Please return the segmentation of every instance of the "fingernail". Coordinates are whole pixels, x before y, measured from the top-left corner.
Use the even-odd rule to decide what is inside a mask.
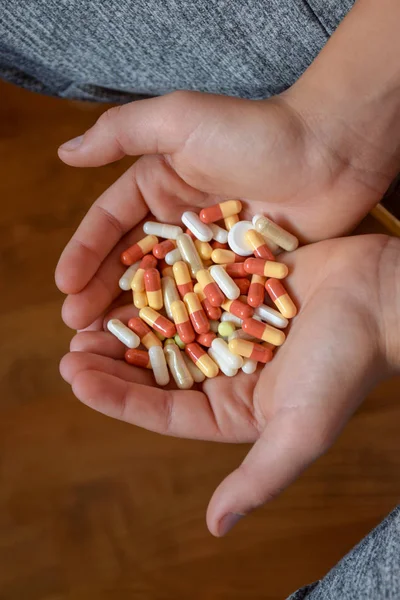
[[[81,135],[70,140],[61,145],[59,149],[67,151],[72,151],[77,149],[81,144],[83,139],[83,135]]]
[[[240,514],[230,513],[228,513],[221,519],[219,527],[219,532],[220,536],[224,536],[225,535],[236,525],[238,521],[242,519],[244,515]]]

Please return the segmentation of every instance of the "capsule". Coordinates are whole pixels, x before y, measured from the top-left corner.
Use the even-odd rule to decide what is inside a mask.
[[[214,263],[219,264],[228,264],[237,262],[241,262],[243,257],[236,254],[231,250],[215,249],[211,255],[211,259]]]
[[[229,312],[224,312],[221,316],[221,322],[226,322],[233,323],[235,326],[240,327],[242,326],[243,319]],[[231,301],[229,302],[233,302],[235,301]],[[217,326],[217,330],[218,332],[218,328]]]
[[[282,279],[286,277],[288,273],[288,267],[284,264],[279,262],[266,260],[258,258],[247,258],[244,264],[245,271],[249,274],[256,274],[261,276],[277,278],[278,279]]]
[[[139,261],[132,265],[126,270],[122,276],[119,281],[119,288],[125,291],[129,291],[131,288],[132,281],[140,265]]]
[[[177,246],[180,251],[183,261],[189,265],[193,277],[195,277],[197,272],[203,268],[203,264],[196,249],[193,241],[190,236],[186,234],[183,234],[177,237]]]
[[[199,216],[195,212],[189,211],[185,211],[182,215],[181,219],[184,224],[191,231],[195,238],[203,242],[208,242],[213,238],[213,233],[210,227],[200,220]]]
[[[293,235],[275,223],[270,219],[262,215],[255,215],[253,218],[253,225],[257,231],[280,247],[287,251],[293,251],[298,247],[299,243],[298,239]]]
[[[164,352],[169,369],[176,384],[179,389],[189,389],[193,386],[194,382],[193,378],[184,360],[180,349],[174,342],[164,347]]]
[[[201,305],[200,300],[195,292],[190,292],[185,295],[183,299],[185,305],[189,314],[190,321],[191,321],[193,328],[197,334],[203,334],[208,332],[210,328],[208,319]]]
[[[180,299],[174,277],[165,276],[161,280],[161,284],[163,295],[163,299],[165,310],[169,319],[173,319],[171,308],[171,304],[175,301]]]
[[[280,281],[276,279],[271,278],[266,281],[265,288],[269,295],[271,299],[274,303],[280,312],[285,318],[289,319],[294,317],[297,313],[297,309],[295,305],[289,295]]]
[[[243,363],[242,357],[238,355],[231,352],[228,345],[224,340],[220,338],[216,338],[212,343],[212,348],[230,368],[234,369],[238,369],[242,367]]]
[[[267,245],[262,235],[254,229],[250,229],[245,235],[245,239],[251,246],[256,257],[259,258],[270,261],[274,261],[276,259]]]
[[[160,275],[157,269],[146,269],[144,276],[145,289],[147,296],[148,305],[152,308],[156,310],[160,310],[163,306],[163,297],[162,293]]]
[[[133,349],[128,349],[125,353],[125,361],[130,364],[139,367],[144,368],[151,369],[151,366],[148,352],[143,350]]]
[[[225,338],[229,338],[234,332],[236,330],[235,325],[232,321],[224,321],[219,324],[218,329],[218,333],[221,337]]]
[[[211,331],[208,331],[210,332],[200,334],[196,336],[195,341],[199,344],[206,347],[211,347],[212,341],[217,337],[215,333]]]
[[[148,235],[143,238],[123,252],[121,255],[121,260],[123,264],[129,266],[138,261],[145,255],[152,251],[154,247],[158,242],[158,238],[153,235]]]
[[[116,338],[129,348],[136,348],[139,346],[140,340],[138,336],[132,331],[123,323],[118,319],[112,319],[108,321],[107,326],[108,331],[113,334]]]
[[[159,346],[154,346],[149,349],[149,357],[155,380],[157,384],[162,387],[166,386],[169,382],[170,378],[165,357],[163,348]]]
[[[233,280],[238,287],[241,295],[247,295],[249,290],[250,285],[250,281],[248,279],[244,278],[233,278]],[[264,289],[263,292],[264,294]]]
[[[266,363],[272,360],[272,352],[270,349],[266,348],[259,344],[249,341],[241,339],[233,339],[228,344],[229,348],[232,353],[237,354],[243,357],[248,358],[257,362]]]
[[[182,341],[186,344],[193,342],[195,338],[195,334],[187,311],[184,302],[179,300],[172,303],[171,308],[172,313],[174,322],[178,333]]]
[[[132,317],[128,322],[128,327],[138,335],[140,339],[140,341],[146,349],[148,349],[153,346],[161,346],[162,344],[160,340],[156,335],[150,328],[141,318],[137,317]]]
[[[182,257],[179,249],[175,247],[175,249],[170,251],[165,257],[165,262],[169,265],[173,265],[177,262],[182,260]]]
[[[265,287],[266,278],[257,274],[253,274],[252,277],[248,293],[247,300],[248,304],[253,307],[256,307],[262,304],[264,300],[265,290],[264,285]]]
[[[289,322],[280,312],[264,304],[262,304],[254,310],[254,316],[258,317],[262,320],[275,327],[280,328],[286,328]]]
[[[239,287],[235,283],[231,277],[227,274],[224,268],[220,265],[215,265],[210,268],[210,274],[219,287],[223,293],[229,300],[233,300],[239,297],[240,293]]]
[[[235,263],[229,263],[224,265],[224,267],[226,271],[231,277],[236,278],[243,278],[247,276],[248,274],[245,269],[244,266],[244,262],[237,262]]]
[[[147,306],[148,306],[148,302],[147,295],[145,291],[133,291],[133,302],[135,307],[139,309],[143,308]]]
[[[186,353],[193,362],[202,372],[207,378],[212,378],[218,375],[219,370],[218,366],[198,344],[194,342],[186,345],[185,350]]]
[[[193,291],[193,284],[192,280],[187,264],[183,261],[177,261],[173,266],[173,271],[174,277],[179,293],[182,298],[188,293]]]
[[[200,257],[203,261],[206,261],[210,260],[213,250],[211,246],[208,242],[204,242],[197,239],[194,242],[196,248]]]
[[[222,312],[220,308],[212,306],[210,302],[203,292],[201,285],[197,282],[194,286],[194,291],[198,296],[201,302],[204,311],[209,320],[219,320],[221,316]]]
[[[208,350],[208,354],[211,359],[215,362],[223,374],[229,377],[233,377],[237,375],[237,370],[231,367],[223,360],[222,356],[215,351],[211,346]]]
[[[227,244],[228,238],[228,231],[225,229],[214,223],[210,223],[209,226],[211,230],[213,235],[212,239],[216,242],[223,245]]]
[[[212,223],[224,219],[233,215],[237,215],[242,209],[242,203],[238,200],[230,200],[202,209],[199,215],[200,219],[203,223]]]
[[[204,374],[192,361],[187,355],[184,351],[182,355],[187,367],[193,378],[195,383],[202,383],[205,379],[206,378]]]
[[[168,338],[174,337],[176,333],[176,328],[174,324],[165,317],[153,309],[149,307],[144,307],[139,312],[139,317],[153,329]]]
[[[257,362],[254,360],[248,358],[244,358],[242,367],[242,371],[247,374],[251,374],[255,372],[257,368]]]
[[[276,346],[281,346],[284,342],[286,337],[283,331],[282,331],[262,322],[250,318],[245,320],[244,318],[242,326],[243,330],[250,335],[254,336],[254,337],[263,341],[268,342]]]
[[[154,235],[163,238],[174,240],[184,232],[181,227],[173,225],[149,221],[144,223],[143,228],[144,233]]]
[[[225,297],[223,293],[215,282],[208,270],[204,269],[197,272],[197,280],[201,287],[206,297],[209,301],[211,305],[215,307],[219,307],[225,301]]]
[[[254,310],[251,306],[245,303],[238,299],[234,300],[228,300],[222,304],[222,308],[229,313],[241,319],[250,318],[253,316]]]
[[[149,255],[144,256],[140,263],[139,267],[134,276],[131,283],[131,287],[134,292],[145,292],[144,278],[144,274],[147,269],[154,268],[157,266],[157,259],[153,255],[147,254]]]
[[[164,259],[168,253],[176,249],[176,242],[172,240],[164,240],[164,241],[155,245],[152,252],[154,256],[158,259]]]
[[[228,232],[232,229],[235,224],[239,222],[239,216],[237,215],[233,215],[224,219],[224,223],[225,227],[228,231]]]

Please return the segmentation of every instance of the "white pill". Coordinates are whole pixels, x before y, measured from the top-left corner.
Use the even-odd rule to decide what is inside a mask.
[[[177,237],[183,233],[182,228],[178,226],[149,221],[143,224],[143,230],[146,234],[151,235],[155,235],[159,237],[176,240]]]
[[[179,249],[177,248],[167,253],[165,257],[165,262],[169,265],[174,265],[176,261],[177,262],[182,260],[182,257]]]
[[[239,327],[241,327],[243,320],[229,312],[223,312],[221,317],[220,320],[221,322],[225,322],[227,321],[232,323]]]
[[[209,356],[214,360],[220,369],[223,374],[229,377],[234,377],[237,373],[237,369],[232,368],[222,359],[221,355],[220,355],[211,348],[209,348],[208,351]]]
[[[230,352],[228,345],[222,338],[217,338],[212,341],[211,347],[213,351],[217,353],[221,358],[230,368],[234,369],[238,369],[242,367],[243,363],[243,358]]]
[[[253,224],[249,221],[239,221],[231,228],[228,234],[228,244],[231,250],[237,254],[241,256],[249,256],[253,255],[253,249],[250,245],[248,241],[246,240],[245,235],[249,230],[254,229]]]
[[[204,381],[206,377],[204,374],[193,362],[185,353],[183,353],[183,357],[187,366],[187,367],[193,378],[194,382],[199,383],[200,383]]]
[[[140,343],[140,339],[137,335],[118,319],[111,319],[107,324],[107,328],[109,332],[113,334],[116,338],[129,348],[133,349],[138,347]]]
[[[287,327],[289,322],[280,312],[264,304],[262,304],[254,309],[254,313],[253,318],[257,318],[257,320],[260,320],[276,327],[282,329]]]
[[[220,243],[224,244],[228,242],[228,231],[214,223],[207,224],[211,230],[213,234],[213,238],[212,239]]]
[[[134,276],[139,267],[140,263],[140,260],[132,265],[128,267],[128,268],[124,273],[120,279],[119,282],[119,286],[121,290],[127,291],[131,289],[131,284]]]
[[[230,300],[237,299],[240,295],[240,289],[230,276],[225,270],[223,266],[219,265],[213,265],[209,271],[212,277],[226,297]]]
[[[255,372],[257,368],[257,361],[248,358],[244,358],[242,369],[243,372],[247,374],[251,374]]]
[[[197,239],[203,242],[208,242],[213,238],[213,233],[210,227],[206,224],[201,221],[199,217],[196,213],[189,211],[185,211],[182,215],[181,219],[184,224],[193,234]]]
[[[148,350],[149,354],[150,363],[152,368],[156,383],[160,386],[165,386],[169,383],[170,379],[169,373],[163,349],[161,346],[153,346]]]
[[[218,333],[219,322],[215,320],[212,320],[209,322],[210,326],[210,330],[215,333]]]
[[[161,284],[163,296],[165,310],[169,319],[173,321],[173,315],[171,310],[171,306],[173,302],[181,299],[177,289],[176,283],[174,278],[167,276],[161,277]]]
[[[183,355],[179,348],[176,344],[172,343],[166,345],[164,348],[164,352],[168,366],[176,384],[179,389],[189,389],[194,385],[194,380],[183,358]]]
[[[293,251],[298,247],[299,243],[298,238],[278,225],[273,221],[264,215],[258,214],[253,217],[253,225],[258,232],[261,233],[266,240],[270,240],[278,246],[287,251]]]

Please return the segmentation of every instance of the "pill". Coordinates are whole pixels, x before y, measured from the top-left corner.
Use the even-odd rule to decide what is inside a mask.
[[[226,244],[228,240],[228,231],[225,229],[214,223],[210,223],[209,226],[211,230],[213,235],[212,239],[216,242],[222,244]]]
[[[121,255],[121,260],[123,264],[129,266],[141,259],[145,255],[152,251],[153,247],[158,243],[158,238],[153,235],[148,235],[143,238],[123,252]]]
[[[154,235],[159,237],[164,238],[175,240],[177,236],[183,233],[182,228],[178,226],[174,225],[167,224],[149,221],[144,223],[143,228],[144,233]]]
[[[128,267],[128,268],[124,273],[120,279],[119,282],[119,286],[121,290],[127,291],[131,289],[131,284],[136,272],[139,268],[140,264],[140,260],[132,265]]]
[[[274,303],[282,315],[288,319],[293,318],[297,313],[297,308],[284,287],[280,281],[276,279],[272,278],[267,280],[265,287],[271,299]]]
[[[183,342],[178,334],[176,334],[173,339],[179,348],[183,350],[185,347],[185,343]]]
[[[254,309],[254,316],[260,317],[262,321],[264,321],[275,327],[282,328],[286,328],[289,322],[280,312],[264,304],[262,304]]]
[[[173,320],[175,324],[177,332],[184,343],[188,344],[194,341],[195,337],[195,333],[192,326],[187,310],[183,301],[179,300],[172,303],[171,309],[173,316]]]
[[[242,357],[249,358],[258,362],[265,363],[269,362],[272,358],[272,351],[268,349],[257,343],[241,339],[233,339],[228,343],[229,348],[232,353],[241,355]]]
[[[208,319],[201,305],[200,299],[198,298],[197,294],[193,292],[189,292],[184,296],[183,300],[189,314],[189,317],[192,324],[193,328],[197,334],[202,334],[208,332],[210,328]]]
[[[256,361],[249,358],[244,358],[242,367],[242,371],[247,374],[251,374],[255,372],[257,368],[257,363]]]
[[[169,320],[165,317],[153,309],[149,307],[144,307],[139,312],[139,317],[153,329],[168,338],[173,337],[176,333],[176,328],[174,324]]]
[[[163,348],[159,346],[154,346],[149,349],[149,357],[155,380],[158,386],[165,386],[170,382],[170,378],[166,361]]]
[[[140,262],[139,267],[134,276],[131,283],[131,287],[134,292],[144,292],[145,288],[144,281],[144,274],[147,269],[154,268],[157,266],[157,259],[153,255],[147,254],[149,255],[144,256]]]
[[[282,248],[287,251],[293,251],[298,247],[299,243],[296,237],[278,225],[269,218],[262,215],[255,215],[253,218],[253,224],[256,230],[264,236]]]
[[[179,249],[175,247],[175,249],[171,251],[165,256],[165,260],[168,265],[174,265],[177,261],[181,261],[182,257]]]
[[[200,219],[203,223],[212,223],[219,220],[224,219],[233,215],[237,215],[242,209],[242,203],[238,200],[229,200],[224,202],[202,209],[199,215]]]
[[[243,364],[243,360],[241,356],[233,354],[229,349],[228,344],[224,340],[220,338],[216,338],[212,343],[211,347],[222,359],[229,367],[233,369],[237,369],[241,368]]]
[[[191,276],[187,264],[183,261],[177,261],[173,266],[173,271],[174,277],[179,293],[182,298],[188,293],[193,291],[193,284]]]
[[[137,317],[132,317],[128,322],[128,326],[140,339],[140,341],[143,345],[147,349],[155,345],[162,346],[161,342],[154,332],[150,328],[141,318]]]
[[[221,305],[224,310],[241,319],[249,318],[253,316],[254,310],[251,306],[239,299],[234,300],[228,300]]]
[[[230,321],[224,321],[226,322],[221,322],[218,327],[218,334],[224,338],[228,338],[236,329],[234,323]]]
[[[194,291],[198,296],[201,302],[204,311],[207,316],[209,320],[219,320],[221,316],[222,312],[220,308],[212,306],[210,302],[203,292],[201,285],[197,282],[194,286]]]
[[[258,258],[247,258],[244,264],[244,268],[247,273],[252,274],[256,274],[261,276],[277,278],[278,279],[282,279],[286,277],[288,273],[288,268],[285,264],[275,261],[266,260]]]
[[[240,293],[239,287],[235,283],[234,281],[221,265],[215,265],[210,268],[210,274],[219,287],[223,293],[228,299],[233,300],[239,297]]]
[[[249,243],[253,249],[254,254],[257,258],[261,258],[265,260],[273,261],[276,259],[267,245],[263,237],[259,232],[254,229],[250,229],[245,235],[246,239]]]
[[[203,264],[195,247],[193,241],[190,236],[186,234],[183,234],[177,237],[177,246],[180,251],[183,261],[187,263],[190,268],[191,274],[195,277],[197,272],[203,268]]]
[[[242,295],[247,295],[249,290],[250,285],[250,281],[248,279],[244,278],[233,278],[233,279],[235,283],[239,288],[241,296]]]
[[[210,323],[210,331],[217,333],[218,331],[219,322],[215,320],[211,320]]]
[[[283,331],[275,328],[268,324],[250,318],[243,320],[242,328],[247,334],[251,335],[260,340],[268,342],[276,346],[281,346],[284,342],[286,337]]]
[[[160,310],[163,306],[163,296],[162,292],[160,275],[158,269],[146,269],[144,276],[145,289],[147,296],[148,305],[152,308],[156,310]]]
[[[205,269],[201,269],[203,270],[198,271],[196,276],[197,280],[201,287],[204,294],[209,301],[211,305],[215,307],[219,307],[225,300],[225,296],[212,277],[209,271]]]
[[[221,322],[229,322],[233,323],[236,327],[241,327],[243,320],[237,316],[229,312],[224,312],[221,316]]]
[[[168,253],[176,249],[176,242],[172,240],[164,240],[164,241],[155,245],[152,252],[154,256],[158,259],[164,259]]]
[[[195,239],[194,243],[200,257],[203,261],[208,261],[211,257],[213,250],[212,246],[207,242],[203,242],[199,240]]]
[[[246,235],[249,230],[254,229],[253,225],[251,221],[239,221],[233,225],[229,231],[228,236],[228,243],[231,250],[242,257],[249,256],[253,255],[253,248],[247,239]]]
[[[107,326],[108,331],[113,334],[116,338],[129,348],[136,348],[140,345],[140,340],[138,336],[132,331],[123,323],[118,319],[112,319],[108,321]]]
[[[211,259],[214,263],[219,264],[226,264],[238,262],[242,261],[242,257],[236,254],[231,250],[215,249],[211,255]]]
[[[133,302],[135,307],[139,309],[146,307],[148,304],[147,295],[145,291],[133,291]]]
[[[212,341],[217,338],[216,333],[210,331],[209,332],[197,335],[195,341],[199,344],[206,347],[211,347]]]
[[[215,362],[223,374],[229,377],[233,377],[237,375],[237,370],[231,367],[223,360],[222,356],[215,351],[211,346],[208,350],[208,354],[211,359]]]
[[[238,263],[233,263],[225,264],[224,267],[226,271],[230,276],[235,278],[246,277],[248,274],[245,269],[244,266],[245,262],[236,262]]]
[[[227,243],[223,243],[216,241],[211,242],[211,244],[212,250],[221,249],[229,249],[229,247]]]
[[[210,227],[202,221],[196,213],[191,211],[185,211],[182,215],[181,219],[184,224],[193,234],[197,239],[203,242],[208,242],[213,238],[213,233]]]
[[[232,227],[238,222],[239,222],[239,216],[237,215],[233,215],[224,219],[224,223],[225,227],[228,231],[229,232]]]
[[[253,336],[250,335],[241,329],[236,329],[228,338],[228,342],[232,340],[233,339],[243,339],[249,341],[257,341],[258,343],[258,339]]]
[[[125,361],[130,364],[139,367],[144,368],[151,369],[151,366],[148,352],[143,350],[133,349],[128,349],[125,353]]]
[[[163,299],[165,310],[169,319],[172,319],[171,304],[175,301],[180,299],[174,277],[166,276],[161,279],[161,284],[163,296]]]
[[[176,344],[172,343],[164,347],[164,352],[169,369],[176,384],[179,389],[189,389],[194,385],[194,380],[183,358],[182,352]]]
[[[253,274],[251,280],[247,298],[247,302],[251,307],[256,307],[262,304],[264,300],[265,292],[265,287],[266,278],[260,275]]]
[[[198,368],[186,354],[187,353],[183,353],[183,357],[190,373],[191,373],[195,383],[200,383],[204,381],[206,377],[205,376],[203,372]]]
[[[200,345],[194,342],[186,345],[185,350],[186,353],[193,362],[203,373],[207,378],[212,378],[218,375],[219,370],[218,366],[205,351]]]

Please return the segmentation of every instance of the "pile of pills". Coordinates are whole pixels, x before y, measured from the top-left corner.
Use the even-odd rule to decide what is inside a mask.
[[[299,246],[297,238],[263,215],[254,215],[252,222],[238,219],[243,204],[238,200],[230,200],[201,210],[199,215],[191,211],[183,212],[182,219],[186,232],[179,226],[147,221],[143,228],[146,236],[122,253],[121,260],[128,268],[119,281],[120,288],[125,291],[132,290],[134,306],[140,310],[138,316],[130,319],[127,325],[114,318],[107,323],[108,330],[127,346],[125,360],[130,364],[152,370],[157,384],[165,387],[170,381],[170,374],[179,389],[190,389],[194,384],[217,376],[220,370],[226,376],[235,376],[239,369],[248,374],[255,372],[258,363],[268,363],[272,358],[274,349],[285,342],[285,329],[290,319],[296,315],[297,309],[281,282],[288,274],[288,267],[274,258],[280,250],[293,251]],[[266,293],[276,308],[264,304]]]

